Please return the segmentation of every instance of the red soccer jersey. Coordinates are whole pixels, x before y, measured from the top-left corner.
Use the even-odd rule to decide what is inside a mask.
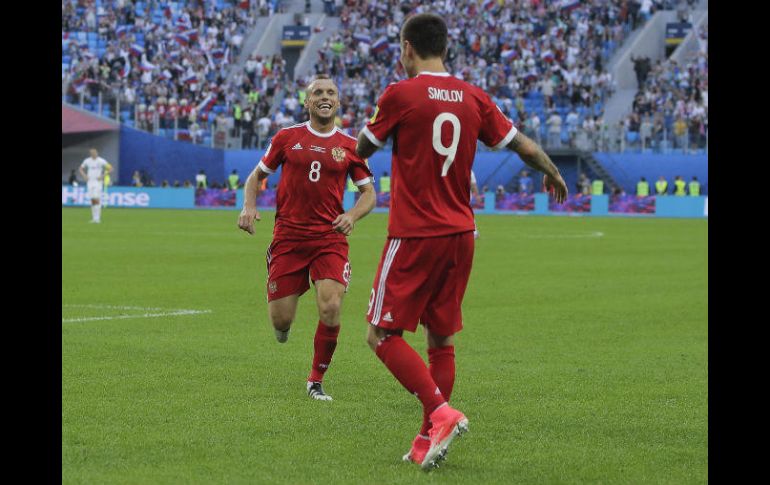
[[[336,217],[344,212],[342,202],[348,174],[357,186],[372,182],[372,174],[366,163],[355,152],[356,140],[337,129],[325,135],[312,129],[308,122],[281,129],[272,139],[271,143],[258,165],[265,173],[273,173],[283,164],[282,175],[278,185],[276,198],[277,206],[274,231],[274,239],[315,239],[321,237],[346,237],[332,229],[332,223]]]
[[[518,131],[483,90],[445,73],[431,73],[423,72],[413,78],[390,84],[380,97],[373,117],[362,130],[369,140],[381,148],[389,136],[393,134],[392,179],[388,233],[390,237],[425,237],[445,235],[474,230],[473,212],[470,206],[470,175],[478,139],[493,149],[502,148],[510,142]]]

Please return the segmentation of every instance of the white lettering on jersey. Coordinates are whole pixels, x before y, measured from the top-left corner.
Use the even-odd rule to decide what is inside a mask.
[[[429,99],[433,99],[438,100],[452,102],[463,102],[463,91],[459,90],[450,90],[431,87],[428,87],[428,95]]]

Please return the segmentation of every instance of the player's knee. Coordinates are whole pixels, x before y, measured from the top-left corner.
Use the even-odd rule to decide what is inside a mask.
[[[367,343],[374,352],[381,341],[381,340],[388,336],[385,330],[374,326],[370,325],[368,329],[366,340],[367,340]]]
[[[319,310],[320,316],[322,321],[327,322],[331,322],[337,320],[339,316],[341,307],[341,301],[337,298],[330,298],[330,299],[323,301],[319,304]]]
[[[271,315],[271,319],[273,327],[277,330],[284,331],[290,328],[293,321],[292,317],[288,315],[279,314]]]

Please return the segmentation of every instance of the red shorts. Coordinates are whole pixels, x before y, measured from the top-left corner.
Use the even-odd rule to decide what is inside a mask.
[[[268,248],[266,257],[268,274],[267,283],[267,296],[268,302],[295,294],[301,295],[310,288],[310,279],[314,282],[321,279],[331,279],[339,282],[347,288],[349,284],[351,271],[348,256],[349,247],[347,241],[343,240],[274,240]]]
[[[385,246],[370,297],[367,319],[372,325],[382,328],[415,331],[419,322],[434,334],[445,336],[452,335],[463,328],[461,306],[471,271],[474,248],[473,231],[444,236],[427,238],[389,238]]]

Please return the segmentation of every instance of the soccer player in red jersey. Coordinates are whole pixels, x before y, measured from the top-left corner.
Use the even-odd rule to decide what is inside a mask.
[[[309,289],[311,279],[315,286],[319,320],[314,340],[314,352],[311,371],[307,383],[308,396],[320,400],[331,400],[321,385],[335,350],[340,326],[340,309],[351,275],[346,236],[350,235],[356,222],[372,210],[376,200],[372,174],[365,160],[360,159],[355,152],[355,140],[335,127],[334,118],[340,104],[337,86],[326,76],[318,75],[308,87],[305,104],[310,116],[310,121],[280,130],[272,139],[265,154],[245,183],[244,206],[238,220],[238,227],[254,235],[254,220],[261,220],[256,205],[260,182],[282,166],[282,173],[277,190],[277,203],[273,240],[267,250],[267,294],[269,315],[279,343],[286,342],[290,327],[295,317],[299,297]],[[348,174],[359,189],[362,195],[348,212],[343,211],[342,201]]]
[[[374,115],[358,137],[357,154],[367,159],[392,136],[393,140],[391,200],[387,240],[371,293],[367,318],[369,322],[367,341],[378,357],[401,384],[421,401],[423,408],[423,424],[405,460],[420,463],[423,469],[429,469],[444,457],[451,440],[468,428],[468,420],[463,413],[447,405],[455,380],[454,334],[463,329],[461,305],[471,269],[474,247],[474,221],[470,201],[470,175],[478,140],[495,149],[507,147],[516,152],[528,165],[545,173],[543,182],[560,202],[566,198],[567,188],[557,168],[538,145],[518,131],[484,91],[450,75],[442,64],[447,50],[447,27],[442,18],[431,14],[418,14],[407,19],[401,29],[401,62],[409,78],[389,85],[379,98]],[[430,367],[401,336],[404,330],[415,332],[418,322],[425,326]]]

